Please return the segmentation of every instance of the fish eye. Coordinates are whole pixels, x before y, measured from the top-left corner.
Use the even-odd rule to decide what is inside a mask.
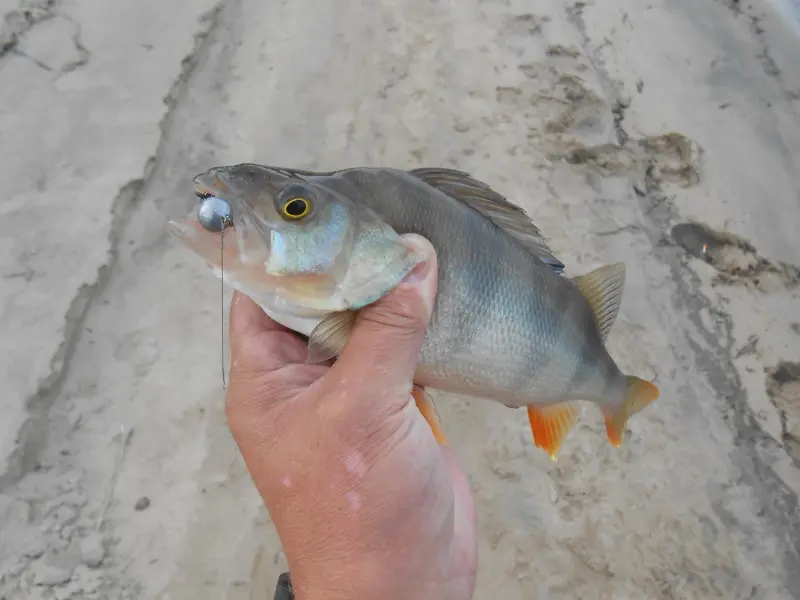
[[[294,220],[300,219],[306,216],[311,211],[311,205],[308,199],[298,196],[297,197],[293,197],[283,203],[282,208],[282,213],[286,218]]]

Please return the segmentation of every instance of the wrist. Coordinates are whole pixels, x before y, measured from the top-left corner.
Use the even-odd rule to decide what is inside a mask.
[[[358,573],[356,577],[350,575],[347,568],[342,565],[341,569],[332,564],[329,568],[321,569],[311,569],[298,566],[294,567],[291,572],[291,585],[293,593],[291,600],[369,600],[375,598],[384,598],[388,600],[393,597],[380,594],[365,582],[363,573]]]
[[[404,600],[415,596],[409,592],[418,586],[412,581],[410,590],[406,589],[406,584],[399,580],[397,569],[391,569],[381,574],[377,573],[368,557],[356,565],[354,560],[312,568],[308,565],[292,565],[291,582],[294,595],[291,600]]]

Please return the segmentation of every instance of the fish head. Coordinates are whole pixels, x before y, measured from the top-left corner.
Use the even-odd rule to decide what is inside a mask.
[[[357,198],[348,196],[324,184],[325,179],[290,170],[254,164],[214,167],[193,178],[198,204],[182,222],[170,221],[169,230],[187,247],[205,260],[226,281],[261,304],[285,311],[319,310],[330,311],[357,309],[378,299],[398,284],[423,258],[388,224]]]

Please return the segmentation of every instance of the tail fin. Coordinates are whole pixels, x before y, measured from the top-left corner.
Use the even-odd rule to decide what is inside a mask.
[[[634,376],[627,376],[627,391],[624,401],[611,416],[605,417],[608,440],[614,447],[618,447],[622,444],[625,427],[629,418],[656,400],[659,396],[659,389],[652,383]]]

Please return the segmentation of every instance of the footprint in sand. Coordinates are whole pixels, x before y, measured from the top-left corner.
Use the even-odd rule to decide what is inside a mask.
[[[158,358],[160,353],[159,347],[155,339],[147,335],[145,331],[139,330],[124,335],[117,345],[114,352],[114,357],[119,361],[128,363],[133,367],[135,375],[139,377],[146,375]]]
[[[673,227],[671,233],[673,241],[680,246],[690,255],[711,264],[719,273],[714,283],[731,285],[740,284],[751,285],[763,292],[772,292],[782,288],[789,289],[797,286],[800,281],[800,267],[777,261],[773,262],[759,255],[753,245],[745,239],[732,233],[716,231],[703,224],[695,222],[685,222]]]
[[[779,411],[782,427],[784,447],[786,451],[798,467],[800,467],[800,363],[782,362],[767,372],[766,381],[766,391],[772,402]]]

